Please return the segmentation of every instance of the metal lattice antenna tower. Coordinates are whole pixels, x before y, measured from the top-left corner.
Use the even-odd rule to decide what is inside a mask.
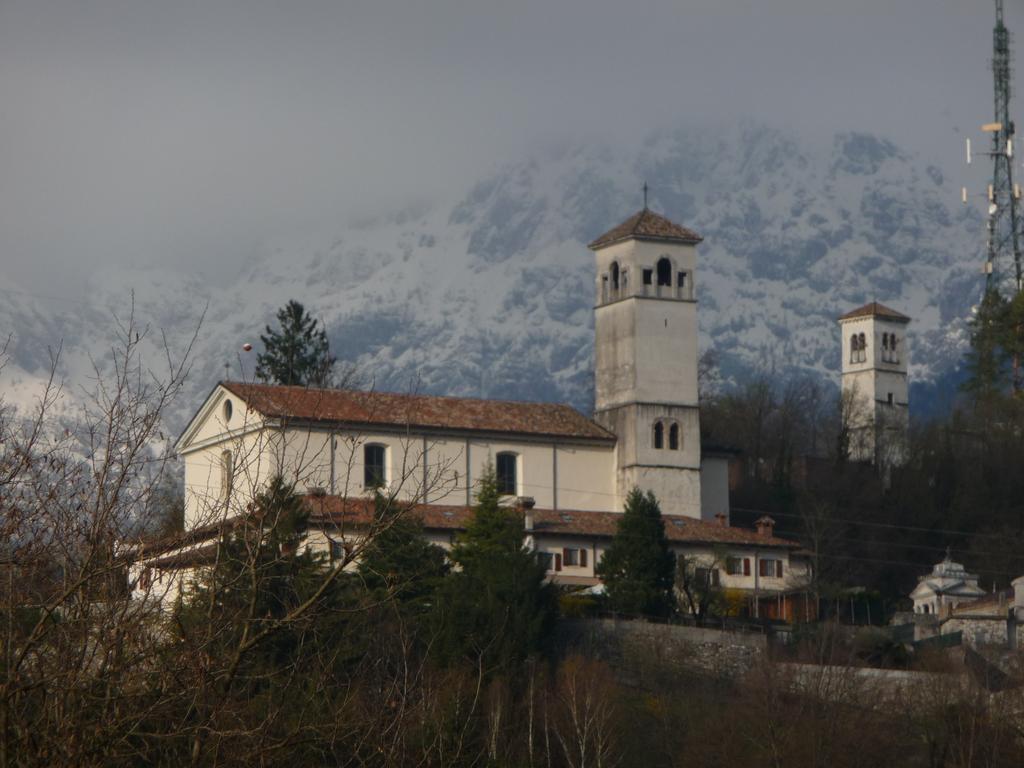
[[[986,288],[996,290],[1009,298],[1022,290],[1022,274],[1020,214],[1020,189],[1013,183],[1014,123],[1010,118],[1011,72],[1010,34],[1003,21],[1003,0],[995,0],[996,22],[993,33],[994,122],[982,127],[993,135],[990,156],[993,163],[992,182],[988,189],[988,239],[986,271]]]

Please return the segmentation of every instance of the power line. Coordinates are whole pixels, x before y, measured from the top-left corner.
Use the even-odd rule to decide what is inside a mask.
[[[937,533],[946,535],[1001,539],[1005,539],[1005,536],[998,534],[990,534],[934,528],[929,528],[889,523],[880,523],[865,521],[851,520],[847,518],[829,517],[826,520],[860,526],[930,533]],[[732,511],[771,516],[795,518],[805,520],[805,516],[796,513],[774,512],[738,507],[731,507]]]

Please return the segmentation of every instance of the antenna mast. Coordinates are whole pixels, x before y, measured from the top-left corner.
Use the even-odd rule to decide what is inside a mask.
[[[1006,298],[1012,298],[1022,290],[1022,271],[1020,205],[1021,190],[1013,181],[1013,165],[1015,124],[1010,118],[1011,72],[1010,34],[1003,21],[1003,0],[995,0],[996,22],[993,32],[993,52],[992,65],[994,88],[994,122],[982,126],[982,130],[992,134],[991,150],[987,154],[992,160],[992,180],[987,190],[988,208],[986,279],[986,289],[996,291]],[[970,145],[968,140],[968,162],[970,162]]]
[[[986,277],[986,293],[994,291],[1005,299],[1011,299],[1024,288],[1022,265],[1021,243],[1024,235],[1021,230],[1021,187],[1013,182],[1013,162],[1015,138],[1015,124],[1010,118],[1011,72],[1010,34],[1003,21],[1003,0],[995,0],[996,22],[993,32],[993,51],[992,64],[994,91],[994,121],[981,126],[981,130],[991,134],[991,151],[976,153],[992,158],[992,179],[987,188],[987,238],[986,259],[983,270]],[[966,160],[969,165],[972,161],[971,139],[966,139]],[[967,190],[965,186],[961,194],[963,203],[968,203]]]
[[[992,176],[985,195],[987,203],[987,236],[986,259],[983,269],[986,278],[984,307],[992,297],[1009,303],[1024,291],[1021,246],[1024,236],[1021,227],[1021,186],[1013,180],[1015,125],[1010,118],[1011,80],[1011,65],[1010,34],[1004,23],[1003,0],[995,0],[996,22],[993,32],[993,51],[992,64],[994,91],[994,121],[981,126],[981,130],[991,134],[991,151],[977,153],[992,159]],[[1014,394],[1024,390],[1024,356],[1020,351],[1020,343],[1024,334],[1024,325],[1015,321],[1014,330],[1015,339],[1012,364],[1012,383]],[[966,140],[966,160],[969,165],[972,161],[971,139]],[[987,350],[986,355],[991,359],[994,341],[990,339],[983,345]],[[968,203],[967,187],[963,187],[960,194],[964,204]],[[993,318],[985,320],[985,327],[991,326]]]

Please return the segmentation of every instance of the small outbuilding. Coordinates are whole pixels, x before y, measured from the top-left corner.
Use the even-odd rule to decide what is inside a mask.
[[[976,601],[986,596],[986,592],[978,586],[978,576],[967,572],[962,564],[952,561],[948,552],[945,559],[934,566],[931,573],[921,577],[917,586],[910,595],[914,605],[914,612],[918,614],[931,614],[941,618],[949,615],[951,611],[961,604]]]

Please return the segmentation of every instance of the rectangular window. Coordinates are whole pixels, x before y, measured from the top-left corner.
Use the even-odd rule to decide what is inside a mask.
[[[744,575],[744,563],[747,562],[747,571],[749,576],[749,563],[746,559],[737,557],[729,557],[726,561],[726,573],[729,575]]]
[[[695,580],[699,586],[708,587],[718,587],[720,582],[718,569],[701,567],[695,568]]]
[[[643,286],[649,286],[653,284],[653,269],[643,269]]]
[[[759,561],[759,572],[760,576],[770,578],[782,578],[783,574],[783,568],[782,561],[778,559],[763,559]]]
[[[585,567],[587,564],[587,550],[580,548],[564,548],[562,553],[563,565],[568,566]]]
[[[386,468],[385,464],[386,454],[385,446],[372,444],[364,446],[364,487],[370,489],[382,487],[386,481]]]
[[[535,554],[538,562],[546,571],[550,571],[554,569],[554,556],[551,552],[539,551]]]
[[[685,282],[686,272],[677,272],[677,287],[681,288],[685,287]]]
[[[517,479],[516,475],[517,463],[517,456],[513,453],[499,453],[496,458],[496,477],[499,493],[506,495],[515,495],[517,492]]]
[[[221,498],[226,501],[229,497],[232,489],[233,481],[233,458],[231,450],[224,450],[221,455]]]
[[[344,543],[333,539],[329,539],[330,545],[330,559],[332,562],[336,562],[345,560],[346,554],[346,548]]]
[[[889,392],[887,396],[887,404],[891,406],[892,405],[894,404],[894,397],[893,393]]]

